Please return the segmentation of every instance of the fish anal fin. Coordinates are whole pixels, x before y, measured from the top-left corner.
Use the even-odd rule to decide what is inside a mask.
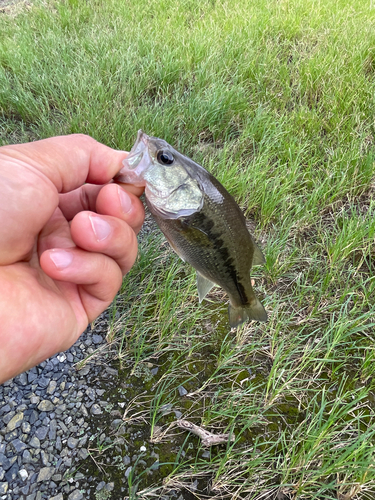
[[[215,285],[215,283],[210,280],[202,275],[197,271],[197,283],[199,300],[200,304],[205,297]]]
[[[256,243],[253,241],[254,248],[252,265],[262,265],[266,263],[265,258],[262,252]]]
[[[255,297],[255,299],[252,304],[248,304],[243,306],[235,307],[229,304],[229,322],[231,327],[234,328],[238,326],[248,320],[253,320],[263,322],[267,322],[267,314],[264,308],[259,299]]]

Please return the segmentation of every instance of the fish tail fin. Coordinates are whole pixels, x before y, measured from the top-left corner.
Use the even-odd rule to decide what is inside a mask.
[[[238,307],[235,307],[229,304],[229,323],[232,328],[238,326],[249,319],[258,321],[263,322],[267,322],[267,314],[264,308],[259,299],[255,297],[253,304],[242,305]]]

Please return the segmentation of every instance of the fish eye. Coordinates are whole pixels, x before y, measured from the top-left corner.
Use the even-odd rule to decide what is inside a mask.
[[[161,163],[165,165],[170,165],[174,162],[174,158],[171,152],[167,150],[160,150],[157,154],[157,160]]]

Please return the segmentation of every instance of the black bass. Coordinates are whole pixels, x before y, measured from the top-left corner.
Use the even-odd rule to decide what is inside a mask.
[[[215,284],[223,288],[229,296],[229,323],[233,328],[248,320],[267,321],[266,311],[256,296],[251,285],[250,272],[252,265],[264,264],[264,257],[247,229],[244,215],[234,199],[216,179],[201,166],[181,154],[162,139],[148,136],[140,130],[136,141],[128,156],[123,162],[124,166],[115,178],[116,181],[144,186],[147,205],[155,220],[176,253],[196,269],[199,299],[200,303]]]

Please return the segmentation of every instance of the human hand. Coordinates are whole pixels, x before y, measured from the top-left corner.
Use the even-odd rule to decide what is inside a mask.
[[[65,350],[73,344],[91,321],[109,306],[121,285],[123,275],[128,272],[136,259],[137,251],[136,235],[144,221],[144,208],[138,197],[142,190],[133,186],[124,186],[127,192],[117,185],[109,182],[120,169],[126,153],[109,148],[84,135],[70,135],[25,144],[0,147],[0,383],[26,370],[59,351]]]

